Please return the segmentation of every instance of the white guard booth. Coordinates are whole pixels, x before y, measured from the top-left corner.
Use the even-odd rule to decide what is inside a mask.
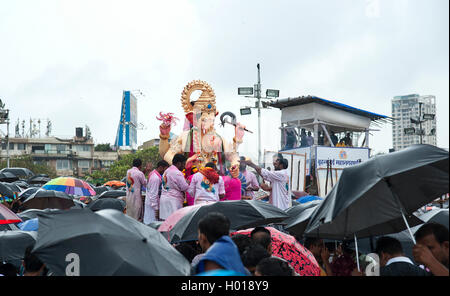
[[[377,131],[381,124],[390,123],[391,118],[336,102],[312,96],[300,96],[302,97],[280,99],[272,101],[266,105],[281,109],[281,153],[295,155],[304,155],[305,163],[304,172],[299,173],[299,169],[294,160],[291,175],[292,190],[313,192],[324,198],[338,180],[341,172],[346,167],[351,166],[370,159],[369,137],[370,131]],[[337,141],[344,138],[348,133],[350,137],[350,144],[342,147]],[[265,166],[271,166],[271,154],[265,157]],[[309,131],[313,139],[305,139]],[[303,181],[297,179],[307,176]]]

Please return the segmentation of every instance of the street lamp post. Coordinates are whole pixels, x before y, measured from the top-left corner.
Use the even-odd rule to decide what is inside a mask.
[[[9,109],[5,109],[5,105],[0,98],[0,124],[2,124],[6,123],[7,125],[7,132],[5,137],[6,139],[7,159],[7,168],[11,167],[10,166],[9,147]]]
[[[261,99],[267,99],[274,98],[279,96],[279,90],[270,90],[268,89],[266,93],[266,97],[261,97],[261,86],[260,69],[260,65],[258,62],[257,67],[257,84],[255,84],[253,88],[249,87],[242,87],[238,88],[238,95],[245,95],[245,97],[255,98],[257,99],[255,107],[249,107],[241,108],[241,115],[251,114],[251,108],[255,108],[258,109],[258,163],[261,167],[262,163],[261,146],[261,108],[269,108],[266,106],[261,106]],[[254,96],[248,96],[252,94]]]

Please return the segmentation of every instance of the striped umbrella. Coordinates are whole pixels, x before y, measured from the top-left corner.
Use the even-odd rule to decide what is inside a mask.
[[[45,184],[42,188],[48,190],[52,190],[64,192],[68,194],[79,196],[92,196],[96,195],[95,190],[86,182],[82,180],[76,178],[70,177],[60,177],[53,179]]]

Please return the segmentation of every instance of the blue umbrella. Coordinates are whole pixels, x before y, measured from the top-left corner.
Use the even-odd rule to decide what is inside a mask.
[[[297,199],[296,201],[300,203],[301,204],[317,200],[323,200],[323,198],[317,196],[311,195],[307,195],[309,196],[304,196]]]
[[[35,218],[27,220],[24,222],[18,223],[20,230],[27,231],[38,231],[39,226],[38,222],[38,218]]]

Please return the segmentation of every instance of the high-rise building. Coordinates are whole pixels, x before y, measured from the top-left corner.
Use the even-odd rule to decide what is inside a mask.
[[[137,149],[137,100],[135,96],[129,91],[123,91],[122,103],[121,112],[121,117],[120,119],[116,137],[115,144],[116,149],[125,150],[133,150]]]
[[[417,94],[410,94],[412,95],[396,96],[392,99],[392,114],[393,120],[392,131],[393,149],[396,151],[403,149],[411,145],[421,143],[426,144],[437,145],[436,134],[436,119],[435,96],[431,95],[421,96]],[[405,133],[405,129],[407,129],[407,133]]]

